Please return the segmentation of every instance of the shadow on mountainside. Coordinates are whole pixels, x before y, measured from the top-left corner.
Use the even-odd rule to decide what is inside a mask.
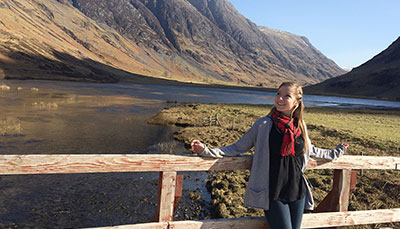
[[[87,82],[114,83],[125,79],[142,80],[148,77],[132,73],[87,58],[80,59],[66,53],[53,50],[52,55],[54,59],[49,58],[39,54],[35,55],[22,52],[10,52],[5,55],[14,61],[12,62],[8,62],[0,60],[0,67],[3,71],[3,73],[0,77],[4,79],[15,79],[26,80],[30,79],[53,80],[78,81]]]
[[[31,80],[47,80],[70,81],[83,82],[106,83],[116,83],[122,81],[138,83],[160,84],[167,85],[201,87],[223,88],[265,91],[275,91],[275,88],[269,88],[246,86],[236,86],[216,84],[205,84],[179,81],[172,79],[165,79],[142,75],[133,73],[120,69],[111,66],[111,63],[107,64],[101,63],[88,58],[80,59],[67,53],[57,51],[53,49],[52,54],[54,60],[39,54],[34,55],[18,51],[10,52],[3,52],[3,54],[13,61],[7,62],[0,58],[0,79]]]

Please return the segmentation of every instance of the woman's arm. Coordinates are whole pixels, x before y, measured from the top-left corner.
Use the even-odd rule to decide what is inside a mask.
[[[310,144],[311,148],[309,150],[311,159],[312,158],[319,158],[329,160],[333,160],[344,154],[346,152],[348,145],[347,143],[341,143],[334,149],[324,149],[313,146],[315,145]]]
[[[308,141],[308,147],[309,157],[314,158],[319,158],[329,160],[333,160],[344,154],[346,152],[349,145],[347,143],[343,142],[342,142],[338,145],[337,145],[335,149],[325,149],[316,147],[312,144],[310,139],[308,135],[307,127],[304,121],[303,120],[303,124],[305,128],[305,131],[306,137]]]
[[[220,148],[210,148],[205,145],[198,140],[193,140],[191,144],[192,150],[194,152],[201,156],[207,157],[220,158],[224,156],[237,156],[242,153],[249,151],[254,145],[257,134],[257,127],[255,123],[236,143]]]

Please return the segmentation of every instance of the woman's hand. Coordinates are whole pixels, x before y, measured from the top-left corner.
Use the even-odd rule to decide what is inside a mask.
[[[350,145],[346,142],[342,140],[340,142],[341,146],[342,145],[347,149],[349,146]]]
[[[202,152],[203,152],[203,151],[205,147],[205,145],[198,140],[193,140],[191,143],[191,150],[196,153],[198,154]]]

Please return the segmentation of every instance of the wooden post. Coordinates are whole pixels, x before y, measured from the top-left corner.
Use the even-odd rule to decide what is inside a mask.
[[[350,196],[351,180],[351,169],[348,169],[344,170],[334,170],[334,173],[338,173],[339,179],[337,191],[333,190],[338,193],[339,197],[339,201],[337,206],[337,210],[341,212],[348,211],[349,200]]]
[[[357,177],[357,171],[351,171],[351,175],[350,186],[350,193],[356,189]]]
[[[174,212],[176,208],[182,195],[183,183],[183,181],[184,175],[177,175],[175,191],[174,198],[174,208],[173,206]]]
[[[363,169],[360,170],[360,175],[363,176]],[[363,156],[363,152],[361,152],[361,156]]]
[[[317,207],[314,212],[334,212],[339,211],[343,212],[348,210],[348,206],[349,200],[350,190],[353,185],[351,185],[351,180],[355,181],[355,178],[352,179],[352,173],[351,169],[338,170],[335,168],[334,173],[332,189],[324,199],[320,203]]]
[[[345,169],[341,170],[335,169],[334,174],[333,180],[332,189],[324,199],[320,203],[314,211],[315,212],[347,212],[349,203],[350,192],[355,188],[356,173],[349,169]],[[340,226],[336,229],[341,228]]]
[[[216,121],[216,125],[218,126],[222,126],[220,120],[219,122],[218,112],[215,117]]]
[[[182,195],[183,181],[184,175],[176,175],[176,181],[174,197],[173,209],[173,213],[174,212],[177,206]],[[160,176],[158,184],[159,184],[158,193],[158,207],[154,216],[153,221],[154,222],[159,222],[160,212],[160,202],[162,190],[162,185],[163,175],[164,174],[160,173]]]
[[[160,172],[159,185],[159,193],[158,208],[155,216],[156,220],[154,221],[163,222],[168,222],[173,220],[173,215],[175,195],[176,180],[177,174],[175,171],[170,171],[166,172]]]

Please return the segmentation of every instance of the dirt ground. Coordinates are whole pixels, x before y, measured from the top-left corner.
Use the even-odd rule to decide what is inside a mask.
[[[357,110],[330,108],[314,108],[307,108],[305,117],[312,143],[318,147],[325,148],[334,148],[342,139],[350,144],[349,154],[358,155],[382,155],[399,156],[400,137],[388,133],[387,125],[392,128],[389,132],[394,133],[400,125],[400,110]],[[174,134],[175,139],[183,142],[188,150],[192,139],[199,139],[210,147],[221,147],[235,142],[248,130],[255,120],[267,114],[272,107],[265,105],[236,105],[214,104],[186,104],[165,109],[147,121],[152,124],[163,125],[173,125],[183,127]],[[395,208],[400,208],[400,172],[393,170],[366,170],[358,171],[356,188],[351,194],[349,206],[349,210],[365,210]],[[229,171],[214,173],[210,173],[206,182],[206,186],[211,195],[211,202],[213,206],[211,218],[228,218],[258,216],[264,215],[261,210],[243,207],[243,198],[249,175],[249,171]],[[313,193],[316,205],[330,192],[333,175],[333,170],[307,170],[306,175],[313,186]],[[352,228],[372,228],[387,227],[400,228],[400,223],[392,224],[369,225],[357,226]],[[359,129],[359,125],[368,129]],[[369,128],[371,122],[376,124]]]

